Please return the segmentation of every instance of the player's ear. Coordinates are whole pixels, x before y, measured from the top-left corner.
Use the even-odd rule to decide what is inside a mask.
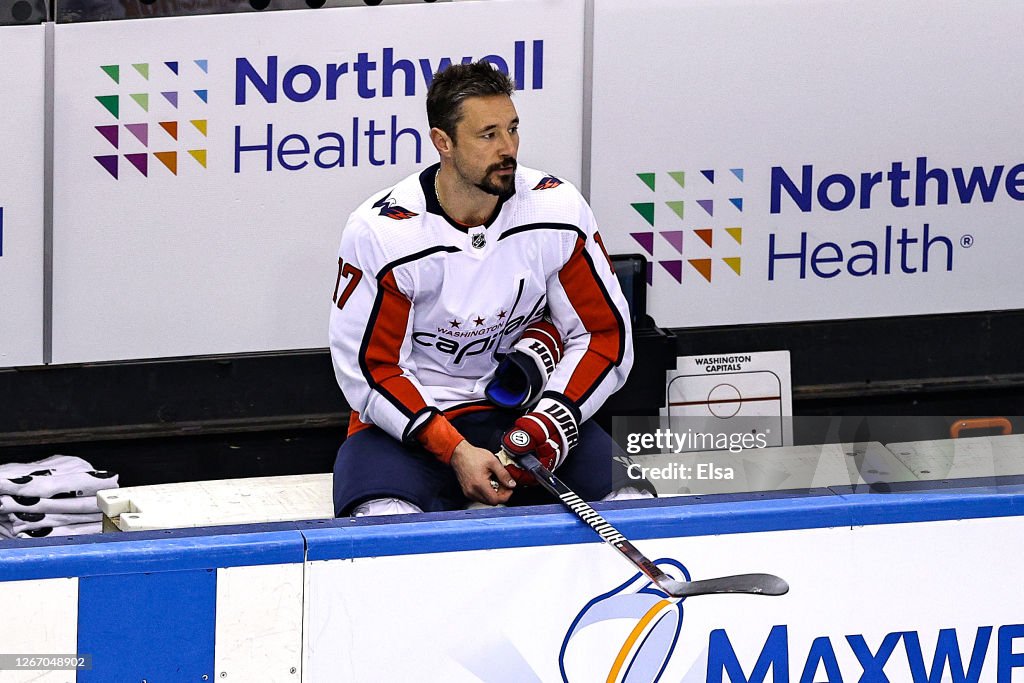
[[[453,142],[450,136],[439,128],[435,127],[430,129],[430,137],[433,144],[440,155],[446,157],[450,155],[453,146]]]

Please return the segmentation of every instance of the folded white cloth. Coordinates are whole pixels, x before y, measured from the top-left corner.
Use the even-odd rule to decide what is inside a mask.
[[[27,474],[17,477],[0,479],[0,495],[20,496],[61,499],[88,496],[94,496],[99,490],[118,488],[118,475],[104,471],[87,470],[60,474]]]
[[[16,478],[27,475],[64,474],[94,470],[93,466],[83,459],[74,456],[60,455],[54,455],[39,461],[26,463],[12,463],[0,464],[0,479]]]
[[[0,513],[6,514],[18,512],[73,514],[83,514],[100,512],[97,499],[93,496],[87,496],[79,498],[44,498],[25,496],[0,495]]]
[[[0,526],[9,527],[14,534],[46,527],[56,527],[101,521],[102,513],[88,514],[58,514],[26,513],[20,512],[3,516],[0,520]]]
[[[30,538],[53,537],[79,535],[100,533],[102,530],[102,521],[54,527],[44,527],[19,533],[16,538]]]

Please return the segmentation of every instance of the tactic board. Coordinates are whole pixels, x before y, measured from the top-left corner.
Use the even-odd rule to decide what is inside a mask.
[[[752,424],[764,427],[769,446],[792,445],[792,432],[789,418],[792,414],[792,398],[789,351],[772,351],[766,352],[678,357],[676,370],[667,372],[665,408],[661,412],[663,417],[678,418],[690,428],[729,432],[731,424],[736,430],[749,431]]]

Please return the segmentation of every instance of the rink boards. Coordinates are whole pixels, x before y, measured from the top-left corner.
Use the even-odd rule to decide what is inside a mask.
[[[672,602],[654,590],[575,518],[555,507],[417,516],[398,520],[334,520],[5,543],[0,554],[0,597],[11,619],[1,639],[3,654],[91,655],[91,671],[0,671],[0,681],[381,681],[792,681],[853,680],[882,673],[892,682],[926,680],[1014,681],[1024,678],[1024,600],[1016,582],[1024,498],[1020,485],[936,490],[908,482],[907,492],[878,495],[841,487],[801,493],[666,500],[604,507],[607,518],[667,572],[695,580],[748,572],[776,573],[792,586],[787,596],[713,595]]]

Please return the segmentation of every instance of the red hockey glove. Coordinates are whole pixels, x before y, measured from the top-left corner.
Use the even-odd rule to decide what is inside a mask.
[[[562,341],[554,325],[546,320],[539,320],[528,327],[518,341],[514,344],[513,349],[500,363],[493,378],[485,389],[485,394],[492,403],[504,408],[525,408],[536,402],[563,353]]]
[[[536,484],[534,477],[514,463],[515,457],[533,453],[547,469],[553,471],[563,463],[568,453],[579,442],[579,428],[576,413],[565,404],[552,398],[543,398],[535,410],[527,413],[516,420],[511,429],[506,432],[502,439],[502,448],[512,459],[512,463],[504,463],[508,472],[520,484]]]

